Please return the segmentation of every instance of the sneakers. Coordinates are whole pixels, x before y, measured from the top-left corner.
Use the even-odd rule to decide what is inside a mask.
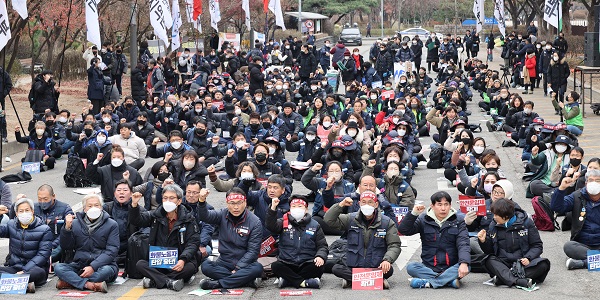
[[[307,288],[320,289],[321,285],[321,280],[318,278],[312,278],[310,279],[306,279],[305,281],[305,285]]]
[[[383,288],[386,289],[390,289],[390,285],[388,280],[386,279],[384,279],[383,282]]]
[[[428,288],[430,287],[430,283],[427,280],[419,278],[412,278],[410,281],[410,286],[413,288]]]
[[[56,284],[56,289],[74,289],[76,288],[64,280],[58,279],[57,283]]]
[[[88,283],[90,283],[93,285],[89,289],[95,292],[99,292],[106,293],[108,292],[106,282],[93,282],[93,283],[88,281]]]
[[[26,293],[34,293],[36,292],[35,287],[35,283],[33,282],[29,282],[27,286]]]
[[[526,89],[521,93],[524,94],[528,94],[528,91]]]
[[[488,129],[489,132],[491,132],[495,131],[495,129],[492,123],[490,122],[492,121],[486,121],[486,125]]]
[[[568,270],[578,269],[582,269],[586,267],[586,265],[585,260],[577,260],[572,258],[568,258],[566,262],[566,266]]]
[[[200,288],[204,290],[210,290],[217,289],[221,288],[220,283],[216,280],[205,278],[200,281]]]
[[[341,285],[343,289],[348,288],[352,287],[351,286],[351,283],[348,281],[344,279],[342,279],[342,285]]]
[[[289,286],[290,286],[289,282],[286,281],[283,277],[279,277],[278,282],[278,286],[279,288],[283,288]]]
[[[461,285],[460,280],[458,279],[456,279],[454,280],[447,285],[451,287],[453,288],[458,289],[459,289]]]
[[[522,279],[517,279],[516,283],[516,287],[517,286],[525,288],[531,288],[533,285],[533,280],[529,278],[526,278]]]
[[[492,279],[492,282],[494,286],[500,286],[501,284],[500,280],[496,277],[498,276],[494,276]]]
[[[192,283],[195,279],[195,277],[197,276],[193,275],[188,279],[183,281],[187,284],[188,284]]]
[[[257,278],[255,279],[248,284],[249,287],[253,288],[258,289],[258,288],[261,284],[262,282],[262,278]]]
[[[184,282],[183,279],[180,279],[176,280],[167,280],[166,285],[167,288],[176,291],[180,291],[182,290],[184,286]]]
[[[145,289],[152,288],[156,288],[156,282],[150,278],[144,277],[142,281],[143,287]]]

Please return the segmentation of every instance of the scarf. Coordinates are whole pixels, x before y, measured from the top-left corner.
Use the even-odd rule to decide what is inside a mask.
[[[83,219],[88,228],[88,231],[90,235],[99,227],[102,222],[99,221],[103,218],[104,212],[105,211],[103,211],[98,218],[92,221],[86,216]]]
[[[352,56],[355,62],[356,69],[359,70],[360,68],[360,55],[355,55],[353,54]]]

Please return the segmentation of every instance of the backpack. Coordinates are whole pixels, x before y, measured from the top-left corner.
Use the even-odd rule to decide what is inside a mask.
[[[438,147],[432,147],[430,153],[429,157],[429,161],[427,163],[427,168],[432,169],[438,169],[442,167],[443,166],[444,158],[444,149],[440,146],[436,146]]]
[[[12,174],[6,175],[1,178],[2,181],[6,183],[21,182],[26,182],[32,180],[32,177],[29,172],[25,171],[21,171],[16,174]]]
[[[329,246],[329,250],[328,255],[325,266],[326,270],[330,269],[336,264],[345,264],[347,252],[347,240],[341,238],[336,240]]]
[[[541,197],[537,196],[531,200],[534,211],[532,218],[538,230],[543,231],[553,231],[560,228],[554,213],[547,202]]]
[[[29,92],[28,97],[30,108],[34,108],[33,107],[35,103],[35,94],[34,87],[35,81],[34,81]]]
[[[92,181],[85,176],[85,167],[82,160],[76,156],[72,156],[68,158],[66,170],[65,174],[63,178],[67,187],[88,187],[92,185]]]
[[[141,231],[141,230],[134,233],[129,237],[128,242],[127,260],[123,276],[134,279],[141,279],[145,276],[139,272],[136,265],[139,260],[148,260],[149,250],[149,234],[146,229],[146,231]]]
[[[146,66],[148,63],[151,58],[152,60],[152,56],[149,54],[149,50],[146,49],[142,54],[141,54],[139,59],[142,64]]]

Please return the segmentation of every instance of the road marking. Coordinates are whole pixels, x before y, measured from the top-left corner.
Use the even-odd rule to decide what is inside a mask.
[[[407,264],[410,260],[413,255],[421,246],[420,234],[416,234],[411,236],[401,236],[402,246],[402,250],[399,257],[395,262],[398,268],[398,270],[402,270]]]
[[[442,181],[439,181],[437,182],[438,186],[438,191],[445,190],[453,190],[457,188],[453,186],[449,186],[448,181],[446,180]]]
[[[80,202],[77,203],[72,206],[72,208],[73,212],[77,212],[81,210],[82,210],[82,203]]]
[[[11,240],[7,239],[1,239],[0,242],[0,248],[4,247],[8,247],[9,245],[9,241]]]
[[[117,299],[120,300],[135,300],[140,298],[146,291],[147,290],[142,287],[138,286],[136,286],[134,287],[126,293]]]

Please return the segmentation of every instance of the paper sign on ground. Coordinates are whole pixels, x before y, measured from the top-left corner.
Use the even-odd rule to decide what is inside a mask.
[[[487,211],[486,207],[485,198],[479,198],[472,196],[463,195],[459,195],[459,204],[461,212],[465,213],[465,214],[471,211],[475,211],[478,216],[485,216]]]
[[[190,295],[202,296],[208,294],[212,292],[209,290],[196,289],[198,290],[194,290],[188,293]]]
[[[280,296],[310,296],[312,295],[312,291],[310,290],[281,290],[280,292]]]
[[[26,294],[26,291],[29,280],[29,274],[13,274],[3,273],[0,278],[0,294]]]
[[[588,271],[600,271],[600,250],[588,250],[587,253],[587,259]]]
[[[62,291],[58,293],[57,296],[67,297],[76,298],[82,298],[90,294],[92,292],[82,291]]]
[[[244,291],[245,290],[237,290],[219,289],[221,290],[216,289],[214,290],[212,290],[210,294],[213,295],[242,295]]]
[[[378,268],[352,268],[352,290],[383,290],[383,271]]]
[[[28,172],[31,174],[35,174],[40,173],[41,163],[39,162],[23,162],[22,165],[22,171],[27,172]]]
[[[149,266],[153,268],[169,268],[169,269],[173,266],[177,264],[178,258],[178,249],[169,247],[149,246]]]

